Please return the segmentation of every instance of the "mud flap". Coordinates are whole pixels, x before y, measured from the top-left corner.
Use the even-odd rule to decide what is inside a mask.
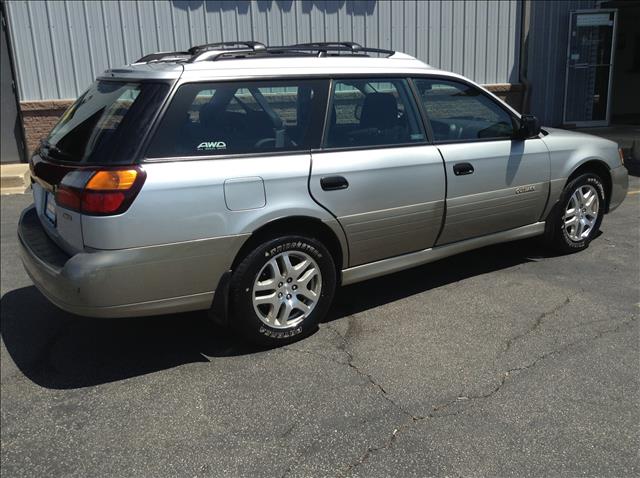
[[[229,324],[229,288],[232,274],[232,270],[228,270],[222,275],[216,288],[212,305],[208,312],[208,316],[215,325],[222,328],[227,328]]]

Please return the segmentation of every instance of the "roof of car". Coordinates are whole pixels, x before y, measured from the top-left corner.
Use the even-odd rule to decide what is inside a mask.
[[[183,52],[167,52],[150,54],[127,66],[105,71],[101,78],[177,79],[181,77],[188,80],[213,80],[258,77],[306,76],[354,74],[409,74],[427,70],[436,71],[425,63],[405,53],[364,47],[352,42],[334,43],[313,43],[280,47],[268,47],[256,42],[235,42],[231,44],[224,43],[197,46]],[[385,57],[369,56],[369,53],[376,55],[383,55]]]
[[[134,63],[123,67],[105,71],[102,77],[117,77],[175,79],[180,77],[193,79],[285,76],[314,76],[318,75],[375,73],[379,74],[400,73],[409,73],[427,69],[434,70],[429,65],[408,55],[397,53],[387,58],[335,56],[319,57],[259,57],[190,63],[177,61],[150,63]]]

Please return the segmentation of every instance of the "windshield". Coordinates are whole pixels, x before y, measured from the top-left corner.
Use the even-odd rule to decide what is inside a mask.
[[[105,164],[128,163],[133,162],[141,140],[169,90],[169,83],[154,82],[97,81],[65,112],[46,140],[42,143],[41,152],[50,159],[68,162],[81,162]]]

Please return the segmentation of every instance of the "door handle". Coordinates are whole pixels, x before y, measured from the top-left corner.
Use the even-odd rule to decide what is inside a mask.
[[[349,184],[347,180],[342,176],[327,176],[329,177],[324,177],[320,179],[320,184],[323,190],[327,191],[344,189],[348,188]]]
[[[453,171],[456,176],[472,174],[474,172],[474,168],[473,167],[470,163],[465,162],[463,163],[458,163],[453,166]]]

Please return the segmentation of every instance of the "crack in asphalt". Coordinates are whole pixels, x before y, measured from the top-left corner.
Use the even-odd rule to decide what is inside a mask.
[[[427,418],[422,416],[412,414],[406,410],[398,403],[390,397],[384,387],[375,380],[372,375],[359,368],[354,362],[353,354],[347,349],[348,345],[348,336],[356,318],[353,316],[349,316],[349,328],[346,334],[342,335],[336,328],[329,324],[325,324],[325,328],[333,333],[340,341],[336,348],[346,356],[347,361],[343,362],[336,359],[317,352],[288,347],[284,347],[286,350],[320,357],[350,368],[358,375],[366,379],[370,386],[374,387],[379,392],[380,396],[403,414],[408,417],[407,421],[395,428],[389,438],[381,446],[369,446],[357,461],[348,465],[340,473],[341,476],[348,474],[351,470],[364,462],[373,453],[390,447],[396,436],[400,431],[415,422]],[[285,473],[285,475],[291,471],[289,468]]]
[[[331,331],[334,335],[340,339],[340,343],[337,348],[340,352],[344,353],[347,359],[345,362],[341,361],[318,352],[294,348],[289,346],[282,347],[286,350],[298,353],[301,353],[318,357],[331,361],[340,365],[347,366],[353,370],[360,376],[366,379],[370,385],[377,389],[381,394],[384,399],[407,416],[414,417],[410,413],[402,408],[402,406],[390,398],[384,387],[375,380],[372,375],[366,372],[353,363],[354,358],[351,352],[347,349],[348,343],[347,338],[341,334],[335,328],[326,323],[326,328]],[[349,320],[355,320],[351,316]]]
[[[348,360],[346,364],[351,368],[359,375],[367,379],[371,385],[379,390],[383,398],[408,418],[405,422],[396,427],[384,443],[378,446],[369,446],[360,456],[358,460],[347,465],[340,473],[341,477],[349,473],[355,468],[365,462],[372,453],[389,448],[390,448],[396,438],[397,434],[412,424],[425,418],[425,417],[414,415],[409,412],[389,396],[385,388],[374,379],[371,374],[365,372],[353,363],[354,358],[352,353],[347,349],[348,345],[347,337],[356,319],[356,316],[349,316],[349,327],[344,337],[339,331],[329,324],[326,325],[327,329],[334,333],[340,341],[338,348],[341,351],[347,356]]]
[[[545,318],[554,315],[567,306],[572,301],[568,295],[562,303],[557,305],[551,309],[542,313],[538,315],[532,323],[527,330],[520,334],[514,336],[508,339],[505,343],[505,348],[502,353],[502,355],[506,354],[510,350],[514,343],[518,341],[537,330],[543,323]]]
[[[286,478],[291,472],[293,467],[293,463],[291,463],[284,471],[281,476],[281,478]]]
[[[603,330],[589,337],[571,342],[557,349],[552,350],[535,358],[534,360],[525,365],[511,368],[501,374],[498,383],[490,390],[486,393],[477,395],[462,395],[440,406],[434,407],[433,411],[437,412],[445,409],[456,403],[465,402],[482,399],[488,399],[501,390],[506,383],[508,379],[512,374],[530,369],[534,367],[540,362],[550,357],[561,354],[573,347],[596,340],[610,333],[616,333],[623,327],[637,321],[639,317],[635,317],[618,323],[615,327]],[[452,416],[463,412],[465,410],[459,410],[457,412],[445,415],[437,415],[431,417],[436,418],[444,416]]]
[[[326,328],[335,334],[340,341],[340,345],[338,345],[338,350],[342,352],[346,355],[347,359],[346,365],[355,371],[359,375],[367,379],[370,384],[381,392],[382,397],[408,417],[415,418],[411,413],[406,410],[399,404],[390,397],[384,387],[373,378],[371,374],[367,373],[355,364],[353,354],[347,349],[348,345],[347,335],[348,335],[350,329],[347,330],[346,336],[344,336],[337,330],[329,324],[327,324]],[[353,316],[349,316],[350,325],[357,319]]]
[[[550,357],[558,355],[576,346],[592,341],[597,340],[607,334],[616,333],[623,327],[637,321],[637,317],[618,323],[615,327],[603,330],[589,337],[575,341],[541,355],[525,365],[511,368],[501,373],[497,384],[486,393],[474,395],[460,395],[450,401],[432,407],[432,411],[425,416],[412,414],[390,397],[384,387],[375,380],[372,375],[363,370],[353,363],[354,356],[347,348],[349,344],[348,336],[356,317],[349,316],[349,328],[344,336],[337,329],[330,324],[324,326],[341,341],[336,348],[346,355],[347,361],[343,362],[320,353],[287,347],[284,348],[290,351],[317,356],[352,369],[360,376],[367,379],[370,385],[377,389],[383,398],[402,413],[407,416],[407,420],[397,426],[382,444],[375,446],[370,446],[355,460],[343,467],[339,472],[339,476],[347,476],[356,468],[364,463],[374,453],[391,448],[400,433],[415,423],[429,419],[436,419],[459,415],[465,411],[464,407],[452,413],[439,413],[455,404],[466,405],[472,401],[489,399],[501,390],[506,384],[512,375],[532,368],[542,361]],[[512,338],[507,341],[507,346],[503,354],[511,348],[514,343],[539,328],[545,318],[556,313],[569,304],[571,300],[568,296],[562,303],[539,315],[527,331]],[[285,472],[285,476],[292,470],[289,468]]]

